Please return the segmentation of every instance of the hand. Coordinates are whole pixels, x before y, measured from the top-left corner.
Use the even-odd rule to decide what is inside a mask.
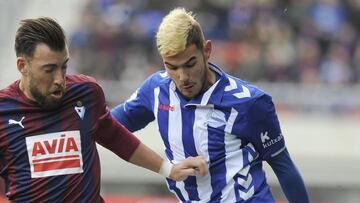
[[[174,164],[171,170],[170,177],[172,179],[176,181],[180,181],[184,180],[189,176],[203,176],[207,175],[208,171],[208,167],[207,163],[203,157],[202,156],[199,156],[195,157],[189,157],[177,164]]]

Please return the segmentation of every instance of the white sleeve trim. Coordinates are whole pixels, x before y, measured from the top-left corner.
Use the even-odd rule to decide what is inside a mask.
[[[286,146],[282,146],[284,147],[282,148],[273,154],[272,153],[271,157],[275,157],[276,156],[286,149]]]

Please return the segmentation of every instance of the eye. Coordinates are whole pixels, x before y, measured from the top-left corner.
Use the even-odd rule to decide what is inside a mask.
[[[186,64],[186,67],[190,68],[194,66],[196,63],[194,62],[195,63]]]
[[[53,72],[54,68],[50,67],[46,67],[45,69],[44,67],[44,71],[45,73],[49,73]]]
[[[173,71],[177,70],[177,67],[169,65],[166,65],[166,68],[169,70]]]
[[[190,68],[196,65],[196,62],[197,61],[193,60],[189,62],[185,65],[185,67]]]

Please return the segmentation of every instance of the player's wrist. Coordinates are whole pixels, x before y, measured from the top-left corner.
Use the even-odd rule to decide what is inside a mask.
[[[166,160],[162,160],[164,161],[162,163],[160,169],[158,173],[163,176],[169,178],[170,178],[171,172],[173,165],[174,164],[172,164]]]

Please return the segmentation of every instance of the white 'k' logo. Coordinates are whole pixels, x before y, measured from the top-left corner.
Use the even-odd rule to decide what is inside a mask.
[[[74,108],[76,112],[82,120],[84,117],[85,111],[85,107],[83,106],[80,107],[76,106]]]
[[[14,119],[9,119],[8,122],[9,125],[16,124],[22,127],[23,128],[24,128],[24,124],[23,126],[22,121],[23,121],[25,117],[24,115],[20,121],[12,120]]]
[[[270,138],[268,136],[268,132],[266,131],[267,132],[262,132],[260,135],[262,143],[265,143],[267,141],[265,140],[270,140]]]

